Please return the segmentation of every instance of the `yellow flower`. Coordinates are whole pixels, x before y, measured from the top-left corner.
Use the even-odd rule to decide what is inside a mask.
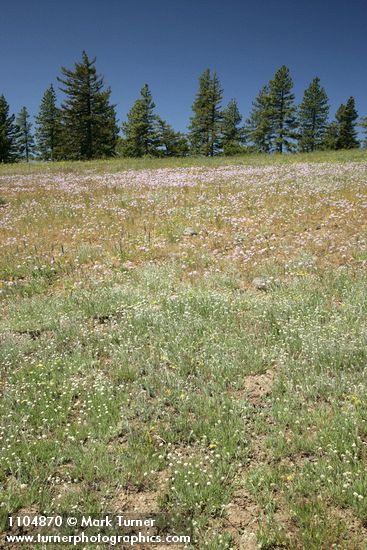
[[[360,405],[362,402],[358,396],[356,395],[352,395],[351,398],[352,403],[356,405]]]

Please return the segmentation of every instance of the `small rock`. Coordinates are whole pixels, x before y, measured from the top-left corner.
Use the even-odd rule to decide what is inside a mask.
[[[257,277],[253,279],[252,284],[253,287],[258,290],[265,291],[269,290],[271,283],[270,279],[263,277]]]
[[[127,271],[129,271],[135,268],[135,264],[132,262],[128,260],[122,264],[122,268]]]
[[[183,235],[186,236],[196,236],[198,233],[193,228],[189,227],[183,231]]]

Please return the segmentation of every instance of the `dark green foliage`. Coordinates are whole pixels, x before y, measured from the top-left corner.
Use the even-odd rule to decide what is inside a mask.
[[[17,133],[16,138],[17,158],[28,161],[32,157],[34,150],[34,138],[31,131],[32,125],[29,119],[29,114],[26,107],[22,107],[22,108],[16,119],[16,123]]]
[[[253,103],[252,110],[249,117],[246,121],[245,126],[245,132],[247,140],[251,143],[256,152],[264,153],[268,153],[271,151],[272,133],[269,90],[268,86],[264,86],[260,91],[259,94]]]
[[[242,120],[242,117],[239,111],[236,100],[232,98],[223,112],[222,133],[222,144],[224,155],[231,155],[239,153],[243,150],[243,144],[245,140],[244,135],[244,129],[239,126]]]
[[[294,141],[297,137],[297,131],[296,108],[294,104],[294,94],[292,93],[293,83],[288,68],[283,65],[275,74],[274,79],[269,82],[269,110],[272,132],[272,149],[281,154],[284,150],[293,150],[295,147]]]
[[[273,80],[270,80],[269,84],[262,88],[258,96],[254,101],[252,111],[246,122],[246,134],[247,138],[257,152],[270,152],[275,151],[281,153],[288,150],[294,150],[295,146],[294,141],[297,137],[296,127],[297,129],[296,109],[294,102],[294,95],[292,92],[293,83],[289,73],[289,69],[283,65],[276,73]]]
[[[189,136],[192,152],[195,154],[201,154],[207,156],[213,156],[219,152],[221,148],[221,140],[222,120],[221,103],[223,96],[223,91],[216,73],[211,74],[207,68],[199,78],[199,89],[194,102],[192,108],[194,114],[191,118],[191,122],[189,128]]]
[[[302,102],[299,107],[299,139],[298,143],[300,151],[307,152],[317,150],[321,148],[323,143],[323,139],[327,123],[329,108],[327,95],[324,89],[320,84],[320,80],[317,76],[312,81],[307,89],[305,90]]]
[[[16,160],[16,148],[15,141],[17,130],[14,121],[15,118],[14,115],[9,115],[9,106],[3,94],[0,97],[0,162],[11,162]]]
[[[185,135],[179,132],[175,132],[171,126],[167,122],[163,120],[158,116],[156,121],[160,150],[160,155],[167,157],[174,157],[187,156],[189,152],[189,147],[188,142]]]
[[[350,97],[345,105],[343,104],[340,106],[336,114],[336,120],[338,124],[338,132],[337,149],[350,149],[358,147],[359,143],[357,139],[356,122],[358,118],[358,114],[355,107],[355,101],[353,97]]]
[[[219,154],[231,155],[246,152],[281,153],[295,150],[298,141],[298,151],[307,152],[323,149],[352,149],[360,146],[356,129],[358,116],[353,97],[339,107],[334,121],[327,125],[329,107],[327,95],[318,77],[314,78],[304,93],[302,101],[297,110],[294,103],[293,82],[288,68],[284,65],[276,72],[273,79],[261,89],[252,106],[251,112],[244,125],[235,99],[230,100],[226,108],[222,110],[223,89],[215,72],[206,69],[199,78],[199,86],[192,109],[188,135],[176,131],[154,112],[155,106],[149,87],[145,84],[122,126],[124,136],[120,138],[116,118],[115,106],[110,103],[111,89],[105,88],[103,77],[98,74],[95,66],[96,58],[90,59],[83,50],[81,62],[76,62],[73,69],[61,68],[62,77],[58,79],[66,96],[61,108],[57,107],[56,93],[52,85],[45,91],[36,120],[36,141],[38,158],[48,161],[67,159],[84,160],[111,157],[117,153],[127,157],[141,157],[145,156],[168,157],[194,155],[212,156]],[[9,162],[21,159],[30,160],[35,149],[27,108],[23,107],[15,123],[4,96],[0,96],[0,162]],[[367,148],[367,116],[359,122],[365,136],[363,146]]]
[[[110,104],[110,88],[104,89],[104,78],[97,74],[95,64],[96,58],[90,60],[84,51],[80,62],[75,63],[74,70],[70,70],[64,67],[61,69],[63,78],[58,78],[59,82],[63,85],[62,90],[66,95],[61,114],[63,135],[61,155],[65,158],[76,159],[89,159],[105,157],[110,157],[114,155],[118,137],[118,130],[116,119],[115,107]]]
[[[148,155],[156,156],[159,155],[159,138],[157,124],[157,117],[154,112],[155,104],[152,97],[148,84],[145,84],[140,92],[141,96],[136,100],[127,117],[127,122],[123,123],[122,128],[124,134],[123,147],[123,155],[129,157],[140,157]]]
[[[36,143],[40,158],[47,161],[50,160],[52,161],[56,159],[60,153],[61,141],[61,130],[60,111],[57,107],[56,102],[56,95],[52,83],[49,88],[45,91],[40,107],[39,113],[36,119]]]
[[[364,136],[363,147],[366,148],[367,148],[367,117],[363,117],[361,121],[361,124],[360,124],[363,130]]]
[[[355,108],[355,102],[353,97],[350,97],[346,104],[341,104],[336,113],[335,118],[336,120],[329,125],[325,133],[323,147],[325,149],[337,150],[342,149],[351,149],[359,147],[359,143],[357,137],[356,125],[357,125],[358,114]]]
[[[322,148],[326,150],[336,150],[337,148],[339,131],[338,127],[338,123],[336,121],[332,121],[327,127],[324,134],[323,139]]]
[[[122,155],[128,157],[159,156],[165,157],[170,156],[186,156],[188,153],[188,143],[186,138],[183,134],[174,131],[172,127],[165,121],[154,113],[155,105],[148,85],[146,83],[141,90],[140,97],[136,101],[128,114],[127,120],[122,126],[124,137],[121,148]]]

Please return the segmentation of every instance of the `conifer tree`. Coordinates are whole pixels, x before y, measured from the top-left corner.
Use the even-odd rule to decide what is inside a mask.
[[[361,121],[361,125],[364,135],[363,147],[366,148],[367,148],[367,117],[363,117]]]
[[[245,134],[248,141],[252,145],[256,152],[264,153],[268,153],[271,151],[272,143],[272,128],[269,90],[268,86],[264,86],[259,93],[252,105],[252,110],[249,117],[246,121],[245,126]]]
[[[223,91],[216,73],[211,74],[210,69],[206,69],[199,78],[199,89],[194,102],[192,108],[194,114],[191,118],[191,122],[189,128],[189,136],[192,152],[196,154],[201,154],[207,156],[213,156],[221,149],[221,128],[222,120],[221,103],[223,96]]]
[[[329,108],[327,95],[324,89],[320,84],[320,79],[316,76],[304,93],[303,99],[299,107],[298,115],[299,117],[299,140],[298,144],[301,151],[307,152],[316,150],[321,148],[323,142],[323,138],[327,124]]]
[[[332,121],[327,127],[323,136],[322,149],[327,150],[336,150],[338,147],[338,141],[339,131],[338,124],[336,121]]]
[[[162,156],[173,156],[178,157],[185,156],[189,153],[189,148],[187,140],[185,135],[179,132],[175,132],[171,126],[167,122],[163,120],[159,117],[157,117],[157,131],[159,142],[160,149]]]
[[[9,115],[9,106],[3,94],[0,97],[0,162],[11,162],[16,160],[16,145],[15,143],[17,130],[14,122],[15,116],[13,115]]]
[[[237,103],[235,99],[232,98],[223,112],[222,133],[222,144],[224,155],[232,155],[241,152],[244,141],[244,132],[243,128],[239,126],[242,120],[242,117],[239,111]]]
[[[31,131],[32,125],[30,119],[29,114],[26,107],[22,107],[22,108],[16,119],[16,128],[17,130],[16,139],[17,157],[20,159],[24,159],[28,163],[30,158],[31,158],[34,151],[34,138]]]
[[[61,133],[60,110],[57,108],[55,91],[51,83],[51,85],[45,92],[41,103],[39,112],[36,118],[36,142],[39,155],[42,160],[55,160],[60,152],[59,150],[61,146]]]
[[[355,106],[355,101],[353,97],[350,97],[345,105],[343,103],[336,112],[336,120],[338,124],[338,130],[337,149],[350,149],[358,147],[359,143],[357,138],[356,123],[358,116]]]
[[[127,121],[122,126],[124,135],[123,146],[123,155],[131,157],[141,157],[147,155],[151,155],[155,156],[159,154],[158,150],[159,146],[159,139],[157,127],[157,118],[154,112],[155,106],[148,84],[145,84],[141,90],[140,97],[135,102],[128,114]]]
[[[96,58],[90,59],[84,51],[81,62],[76,62],[73,71],[62,66],[61,70],[63,77],[58,79],[62,85],[61,90],[67,95],[62,107],[62,123],[63,133],[62,156],[73,159],[90,159],[104,157],[110,157],[114,155],[118,136],[118,128],[116,122],[115,107],[110,104],[110,88],[104,89],[104,80],[102,76],[98,75],[95,66]]]
[[[286,150],[293,150],[295,146],[293,140],[297,139],[296,127],[297,129],[296,110],[294,103],[294,94],[292,93],[293,83],[288,69],[284,64],[275,74],[274,79],[270,80],[269,86],[270,113],[272,132],[273,149],[277,152],[282,153]]]

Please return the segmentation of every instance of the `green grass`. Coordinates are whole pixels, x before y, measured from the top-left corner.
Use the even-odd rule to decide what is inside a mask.
[[[277,155],[259,154],[251,153],[229,157],[218,156],[213,158],[207,157],[169,158],[164,159],[156,158],[144,158],[140,159],[128,158],[119,158],[104,160],[82,161],[62,161],[51,163],[34,162],[5,165],[0,165],[0,175],[44,173],[54,173],[63,172],[80,174],[91,170],[100,173],[124,170],[157,169],[166,168],[201,166],[212,167],[230,165],[256,165],[260,166],[272,164],[288,164],[300,162],[367,162],[367,149],[354,149],[342,151],[321,151],[310,153],[301,153]]]
[[[196,162],[219,167],[225,162],[257,164],[299,162],[335,162],[335,175],[312,171],[312,182],[295,181],[279,170],[277,182],[268,185],[269,172],[265,171],[260,182],[246,192],[246,181],[211,181],[189,189],[144,187],[118,190],[94,186],[92,194],[27,189],[14,193],[7,182],[5,213],[12,222],[1,230],[8,244],[1,249],[0,382],[0,528],[6,530],[8,515],[27,511],[100,515],[109,512],[132,512],[136,503],[142,515],[164,514],[179,535],[192,525],[194,537],[190,548],[244,549],[253,531],[262,549],[315,550],[362,550],[367,547],[367,392],[366,388],[367,328],[365,191],[362,166],[360,176],[342,162],[366,161],[366,152],[354,152],[251,158],[127,161],[0,167],[0,173],[75,171],[76,177],[88,169],[109,173],[124,168],[151,168]],[[256,276],[270,278],[265,291],[257,290],[250,281]],[[121,200],[128,216],[107,209]],[[187,227],[195,228],[197,235],[184,234]]]

